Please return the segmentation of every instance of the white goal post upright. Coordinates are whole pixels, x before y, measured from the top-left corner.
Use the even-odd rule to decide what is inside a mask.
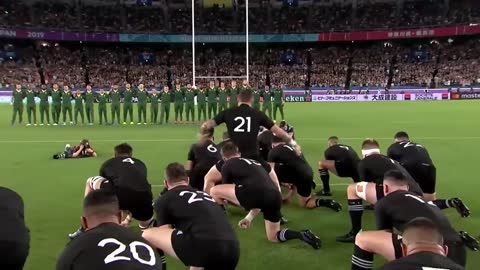
[[[246,60],[246,76],[196,76],[196,72],[195,67],[196,69],[195,56],[196,58],[195,45],[196,41],[195,36],[195,0],[191,0],[192,10],[191,8],[192,39],[191,37],[192,45],[192,86],[196,86],[196,78],[209,79],[229,79],[246,78],[249,82],[249,17],[249,0],[245,0],[245,25],[246,23],[245,32]],[[238,0],[231,0],[236,2]]]

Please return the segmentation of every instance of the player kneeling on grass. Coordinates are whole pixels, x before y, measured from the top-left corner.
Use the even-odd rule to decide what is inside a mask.
[[[412,220],[404,226],[401,240],[402,252],[403,257],[390,262],[383,266],[380,270],[403,270],[407,269],[416,270],[434,269],[457,270],[463,270],[464,268],[446,257],[448,253],[448,247],[444,245],[444,238],[439,230],[438,226],[429,219],[421,217]]]
[[[216,202],[222,205],[227,201],[240,206],[250,211],[246,217],[238,223],[241,228],[248,228],[252,220],[260,211],[263,212],[265,223],[267,239],[272,242],[284,242],[294,239],[299,239],[310,245],[315,249],[319,249],[321,245],[321,240],[309,230],[300,231],[296,231],[280,228],[281,212],[280,212],[282,200],[279,183],[272,180],[261,164],[254,160],[241,158],[238,148],[232,143],[226,143],[222,149],[222,155],[225,161],[221,169],[222,178],[225,184],[215,185],[215,182],[210,182],[206,176],[205,190],[214,198]]]
[[[145,165],[141,160],[132,157],[133,150],[129,144],[124,143],[114,147],[115,157],[108,160],[103,164],[100,170],[100,176],[91,177],[87,179],[85,190],[85,196],[89,194],[92,190],[105,189],[114,192],[117,196],[119,201],[120,207],[124,214],[122,225],[128,226],[132,217],[138,221],[140,229],[144,230],[152,225],[153,221],[153,208],[152,204],[153,198],[150,185],[147,178],[147,169]],[[74,238],[80,234],[83,230],[79,230],[69,235],[70,238]]]
[[[80,143],[80,144],[73,147],[73,149],[68,143],[65,147],[63,152],[53,155],[54,160],[55,159],[62,159],[75,158],[79,158],[96,157],[97,155],[96,151],[94,149],[90,144],[88,139],[83,139]]]
[[[231,270],[235,269],[239,259],[240,252],[237,238],[221,207],[206,193],[190,187],[187,172],[180,163],[172,163],[165,168],[165,185],[168,190],[154,204],[156,219],[158,227],[145,230],[142,236],[155,246],[171,256],[181,261],[191,269],[222,270]]]
[[[341,210],[341,205],[334,200],[326,199],[316,199],[311,196],[313,184],[313,179],[314,177],[312,168],[304,158],[303,155],[299,156],[291,146],[283,142],[281,138],[274,136],[273,139],[273,149],[269,152],[268,161],[272,167],[274,167],[279,180],[282,183],[288,183],[293,185],[298,193],[299,202],[299,206],[311,209],[321,207],[326,207],[338,212]]]
[[[114,193],[104,190],[96,190],[89,193],[85,198],[83,204],[82,226],[86,232],[70,242],[60,256],[57,262],[56,270],[86,269],[97,270],[125,270],[129,269],[144,270],[158,270],[165,269],[162,265],[162,259],[147,242],[138,234],[120,225],[122,213],[119,207],[119,202]]]
[[[426,201],[415,192],[410,192],[411,184],[407,176],[400,171],[396,170],[392,170],[385,174],[383,182],[383,192],[386,196],[376,204],[375,210],[376,222],[378,231],[367,231],[358,233],[355,239],[355,247],[352,259],[352,270],[367,270],[372,269],[373,263],[373,255],[378,254],[391,261],[400,258],[404,255],[402,251],[401,236],[392,233],[393,229],[401,232],[406,224],[416,218],[421,217],[428,218],[439,227],[439,230],[444,239],[444,243],[448,250],[447,256],[456,263],[465,266],[466,264],[466,253],[465,244],[475,249],[478,249],[478,243],[464,232],[460,234],[456,232],[443,212],[434,204]]]
[[[347,177],[352,178],[353,182],[359,182],[360,178],[358,174],[358,163],[361,161],[358,155],[352,147],[344,144],[340,144],[338,136],[332,136],[328,138],[328,147],[324,153],[324,160],[319,161],[319,170],[320,178],[324,188],[316,195],[325,196],[331,196],[330,185],[330,178],[329,171],[340,177]]]

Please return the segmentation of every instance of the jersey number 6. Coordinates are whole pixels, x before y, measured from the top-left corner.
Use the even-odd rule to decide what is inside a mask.
[[[139,263],[152,266],[156,264],[156,259],[155,254],[152,248],[148,245],[139,241],[135,241],[129,244],[130,251],[134,260],[138,261]],[[109,244],[118,245],[118,248],[108,255],[104,260],[105,264],[107,264],[118,261],[131,261],[131,258],[126,256],[117,256],[126,250],[126,245],[113,238],[108,238],[99,242],[97,246],[104,247]],[[141,247],[145,248],[148,252],[150,258],[147,260],[141,259],[137,251],[137,247]]]

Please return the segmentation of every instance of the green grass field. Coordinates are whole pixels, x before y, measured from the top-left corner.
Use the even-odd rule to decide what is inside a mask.
[[[196,138],[197,126],[189,125],[178,126],[174,125],[152,126],[34,127],[10,126],[11,106],[0,105],[0,145],[3,153],[0,158],[0,185],[14,189],[23,197],[26,207],[26,221],[31,231],[31,250],[25,269],[30,270],[54,269],[56,258],[68,241],[67,234],[78,228],[82,195],[86,178],[97,174],[102,162],[111,157],[113,145],[128,141],[134,148],[134,156],[144,161],[149,169],[149,179],[156,195],[160,190],[163,179],[163,168],[172,161],[185,162],[189,146]],[[429,150],[438,170],[437,194],[442,197],[461,196],[471,209],[472,217],[462,220],[454,209],[445,210],[457,230],[465,230],[476,236],[480,235],[480,204],[477,200],[480,189],[480,182],[477,174],[480,149],[480,126],[477,119],[480,114],[480,102],[458,101],[440,102],[331,103],[288,103],[285,108],[287,120],[295,126],[297,136],[307,158],[316,171],[317,161],[322,158],[327,136],[338,135],[343,142],[358,149],[364,137],[378,138],[384,151],[391,142],[393,134],[400,129],[408,131],[412,139],[425,145]],[[283,212],[290,221],[288,227],[294,229],[309,228],[323,239],[323,249],[315,250],[302,243],[293,241],[286,244],[271,244],[265,241],[263,219],[257,218],[250,230],[237,230],[241,245],[241,257],[238,269],[318,269],[327,270],[350,269],[350,257],[354,246],[335,242],[335,236],[348,232],[350,225],[346,208],[337,214],[327,209],[305,210],[293,205],[285,207]],[[99,154],[98,158],[78,160],[51,160],[52,153],[62,150],[66,143],[74,144],[83,138],[89,138]],[[346,206],[345,184],[349,183],[351,179],[340,179],[332,177],[334,198]],[[469,252],[467,269],[480,269],[480,255]],[[228,215],[235,226],[244,213],[232,208]],[[371,211],[364,214],[364,229],[374,229]],[[180,263],[169,260],[169,269],[185,269]],[[376,266],[383,264],[383,259],[376,257]],[[315,180],[319,182],[318,172]]]

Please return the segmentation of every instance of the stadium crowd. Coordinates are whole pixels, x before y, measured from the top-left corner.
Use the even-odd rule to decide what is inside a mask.
[[[382,42],[343,46],[339,44],[326,46],[316,45],[311,48],[300,46],[294,49],[287,47],[267,48],[252,46],[250,53],[250,86],[262,88],[265,84],[289,87],[335,87],[347,89],[351,87],[434,86],[468,86],[480,84],[479,66],[480,52],[480,41],[474,38],[466,40],[409,44]],[[87,44],[73,45],[69,44],[47,43],[35,46],[16,45],[14,50],[18,57],[12,60],[6,59],[0,63],[0,82],[2,86],[9,86],[16,83],[33,83],[38,85],[42,81],[48,84],[58,82],[67,83],[73,87],[83,87],[87,82],[97,87],[108,87],[115,84],[122,85],[127,82],[142,83],[147,86],[162,85],[166,83],[178,81],[183,85],[190,83],[192,76],[192,62],[190,47],[163,48],[147,48],[130,45],[106,46]],[[246,76],[244,47],[237,47],[201,46],[197,49],[196,60],[196,76]],[[198,79],[197,83],[207,84],[208,79]],[[148,57],[139,59],[146,52]],[[5,48],[13,44],[3,43]],[[284,57],[293,56],[290,61]]]
[[[301,3],[297,6],[279,6],[266,1],[251,4],[249,8],[250,31],[256,33],[287,33],[320,32],[414,27],[419,26],[436,26],[457,25],[480,22],[480,6],[477,1],[464,0],[443,2],[426,0],[419,1],[403,1],[398,4],[394,1],[388,2],[360,2],[356,8],[351,4],[318,5],[314,2],[310,4]],[[32,27],[67,30],[150,32],[167,33],[191,33],[191,13],[190,6],[167,3],[163,5],[141,6],[103,2],[95,6],[88,2],[79,1],[71,2],[54,2],[44,1],[28,2],[5,0],[0,6],[0,26]],[[245,32],[245,7],[228,8],[215,6],[210,8],[196,8],[196,33],[239,32]]]

